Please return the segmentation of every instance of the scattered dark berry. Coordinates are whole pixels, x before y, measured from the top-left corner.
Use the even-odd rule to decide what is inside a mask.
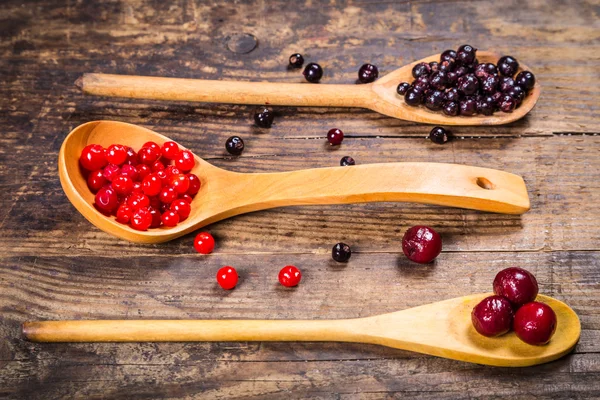
[[[298,53],[294,53],[296,54],[292,54],[289,58],[289,63],[290,67],[297,68],[301,68],[304,62],[304,59],[302,55]]]
[[[242,139],[240,137],[236,136],[232,136],[227,139],[225,146],[227,152],[233,155],[241,155],[244,149],[244,143]]]
[[[346,262],[350,259],[351,255],[351,250],[350,246],[344,243],[340,242],[333,246],[332,251],[332,257],[335,261],[340,262]]]
[[[308,82],[315,83],[319,82],[323,75],[323,70],[319,64],[313,63],[308,63],[303,72],[303,74],[305,78]]]
[[[274,118],[274,113],[268,108],[265,107],[260,109],[254,114],[254,119],[257,126],[263,128],[270,128],[272,125]]]
[[[339,129],[335,128],[328,130],[327,137],[327,139],[331,146],[332,145],[339,145],[342,143],[344,136],[343,132]]]
[[[340,161],[340,166],[350,166],[355,165],[355,161],[352,157],[348,156],[344,156]]]
[[[428,137],[433,143],[440,144],[444,144],[448,142],[451,138],[451,136],[450,132],[445,129],[441,127],[437,126],[432,129]]]
[[[374,81],[378,78],[378,68],[374,65],[366,63],[361,66],[358,72],[358,78],[360,82],[365,83],[370,83]]]

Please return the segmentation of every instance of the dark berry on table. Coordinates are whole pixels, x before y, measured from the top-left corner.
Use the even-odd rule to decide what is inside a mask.
[[[423,96],[423,92],[414,88],[410,88],[406,93],[404,97],[406,103],[410,106],[417,106],[422,103],[421,102]]]
[[[515,81],[516,85],[521,86],[525,91],[529,91],[530,90],[534,87],[535,83],[535,78],[534,74],[529,71],[522,71],[516,76]]]
[[[263,107],[256,111],[254,115],[254,119],[257,126],[261,128],[270,128],[274,120],[274,115],[273,111],[266,107]]]
[[[483,64],[478,64],[475,68],[474,73],[478,78],[482,79],[490,75],[497,75],[497,70],[495,65],[491,63],[481,63]]]
[[[153,218],[151,213],[147,206],[142,207],[134,208],[130,222],[131,227],[136,230],[145,231],[151,226]]]
[[[223,289],[228,290],[235,288],[237,284],[239,279],[237,271],[233,267],[229,266],[225,266],[218,270],[216,275],[216,279],[218,283]]]
[[[304,59],[302,55],[299,53],[294,53],[296,54],[292,54],[289,58],[289,63],[290,67],[297,68],[301,68],[304,63]]]
[[[451,50],[445,50],[442,54],[441,52],[440,60],[441,62],[451,60],[449,59],[455,60],[457,56],[457,55],[456,51],[449,49]]]
[[[499,89],[502,93],[503,92],[507,91],[515,87],[515,82],[513,78],[505,76],[504,76],[500,78]]]
[[[421,76],[427,76],[431,73],[431,69],[430,65],[424,62],[422,62],[415,65],[412,70],[412,74],[414,78],[418,78]]]
[[[352,157],[348,156],[344,156],[340,161],[340,166],[350,166],[355,165],[355,161]]]
[[[511,305],[509,301],[503,297],[499,296],[489,296],[476,305],[473,309],[471,315],[471,320],[476,331],[482,335],[489,337],[494,337],[502,335],[510,331],[513,323],[514,313]]]
[[[242,139],[240,137],[236,136],[231,136],[226,140],[225,147],[228,153],[238,156],[241,155],[244,149],[244,143]]]
[[[292,287],[297,286],[301,279],[301,273],[299,269],[294,266],[289,265],[291,266],[287,266],[280,270],[278,277],[280,283],[284,286],[288,287]]]
[[[328,131],[327,135],[327,139],[330,145],[340,145],[342,142],[344,138],[344,134],[343,133],[340,129],[334,128]]]
[[[79,161],[82,167],[88,171],[95,171],[101,169],[109,163],[106,159],[104,149],[101,145],[95,144],[91,144],[83,148]]]
[[[351,250],[350,246],[344,243],[340,242],[333,246],[332,251],[332,257],[335,261],[340,262],[346,262],[350,259],[351,255]]]
[[[448,84],[447,75],[445,72],[441,71],[437,72],[435,72],[431,75],[429,80],[430,84],[430,86],[436,89],[440,90],[444,90]]]
[[[503,94],[499,101],[498,106],[501,111],[507,113],[511,113],[515,109],[517,104],[517,100],[511,96],[507,94]]]
[[[437,111],[441,110],[444,102],[444,92],[437,90],[436,90],[427,95],[425,101],[425,106],[429,109],[433,111]]]
[[[459,113],[459,106],[458,102],[454,101],[446,101],[443,106],[442,110],[445,115],[450,116],[457,116]]]
[[[431,262],[439,255],[442,249],[442,241],[440,236],[436,231],[429,227],[425,226],[414,226],[407,230],[402,239],[402,248],[405,255],[412,261],[423,264]]]
[[[513,77],[519,68],[519,64],[516,59],[510,56],[504,56],[499,59],[497,64],[498,68],[500,74],[506,77]]]
[[[87,180],[88,187],[92,193],[95,193],[101,189],[106,183],[107,182],[105,176],[104,178],[103,170],[98,170],[93,172],[88,175]]]
[[[477,104],[475,100],[471,98],[470,98],[459,101],[459,105],[460,109],[459,114],[465,116],[471,116],[476,114],[477,112]]]
[[[453,87],[446,90],[445,95],[445,100],[455,102],[459,100],[460,100],[460,95],[458,91],[458,89]]]
[[[458,79],[458,91],[467,96],[476,94],[480,87],[478,78],[473,74],[468,74],[463,76]]]
[[[429,134],[428,139],[437,144],[444,144],[448,142],[451,138],[451,136],[450,132],[445,129],[445,128],[437,126],[432,129]],[[440,241],[440,245],[441,247],[441,243]],[[456,115],[458,114],[453,114]]]
[[[439,63],[435,61],[433,61],[429,63],[430,68],[432,73],[435,72],[437,72],[439,69]]]
[[[466,44],[459,47],[455,57],[457,61],[464,65],[468,65],[472,64],[475,60],[476,54],[477,49],[469,45]]]
[[[482,91],[486,94],[491,94],[497,91],[498,85],[500,81],[500,78],[496,75],[488,75],[488,76],[482,79],[480,84],[481,88]]]
[[[411,86],[410,84],[406,82],[403,82],[399,84],[397,88],[397,93],[402,96],[405,95],[408,90]]]
[[[524,269],[516,267],[511,267],[498,272],[493,282],[493,290],[495,294],[507,298],[511,303],[517,307],[519,307],[526,303],[534,301],[538,293],[538,284],[534,275]]]
[[[308,82],[315,83],[319,82],[323,75],[323,70],[321,66],[319,64],[315,63],[308,63],[303,72],[303,74],[305,78]]]
[[[182,150],[178,155],[175,161],[175,166],[183,172],[188,172],[193,168],[195,164],[195,160],[193,154],[188,150]]]
[[[214,238],[210,233],[206,232],[201,232],[196,235],[194,242],[194,246],[195,250],[201,254],[209,254],[213,251],[215,244]]]
[[[119,166],[126,162],[127,158],[127,147],[119,144],[113,144],[108,147],[105,154],[106,159],[110,164],[114,164]]]
[[[366,63],[361,66],[358,72],[358,78],[360,82],[365,83],[370,83],[374,81],[378,78],[378,68],[374,65]]]
[[[557,320],[556,315],[552,308],[546,304],[538,302],[531,302],[524,305],[518,309],[515,315],[513,326],[514,331],[519,339],[531,345],[543,345],[549,342],[556,330],[557,324]]]

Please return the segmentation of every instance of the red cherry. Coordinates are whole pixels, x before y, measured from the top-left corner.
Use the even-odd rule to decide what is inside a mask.
[[[138,180],[141,181],[152,172],[150,167],[149,166],[144,164],[141,164],[136,167],[138,171]]]
[[[121,223],[125,224],[129,223],[132,217],[133,211],[132,207],[128,206],[126,203],[122,203],[119,207],[116,214],[116,220]]]
[[[179,169],[173,165],[170,165],[166,167],[165,172],[167,178],[169,178],[174,175],[180,174],[181,173]]]
[[[155,173],[160,179],[162,183],[162,185],[166,185],[166,184],[168,180],[166,174],[167,173],[163,170],[164,171],[159,171]]]
[[[426,226],[414,226],[406,231],[402,240],[402,248],[405,255],[412,261],[423,264],[433,261],[440,253],[442,249],[442,241],[440,235],[434,230]]]
[[[145,208],[149,206],[150,204],[149,198],[144,194],[142,193],[132,193],[132,195],[128,198],[127,203],[127,204],[135,209],[140,208]]]
[[[186,175],[182,174],[176,174],[178,175],[173,175],[168,179],[169,185],[173,187],[178,194],[184,194],[188,191],[189,187],[189,179]]]
[[[229,266],[223,266],[217,273],[216,278],[218,283],[223,289],[228,290],[234,289],[238,282],[238,275],[236,271],[233,267]]]
[[[121,171],[120,172],[121,174],[129,177],[132,181],[136,181],[138,178],[138,174],[139,176],[138,170],[135,166],[127,164],[126,164],[121,167]]]
[[[113,212],[117,208],[119,204],[117,195],[114,189],[110,187],[105,186],[100,189],[97,193],[95,197],[95,204],[98,209],[104,213],[109,214]]]
[[[301,279],[301,273],[299,269],[294,266],[288,265],[280,270],[278,278],[280,283],[284,286],[288,287],[292,287],[297,286]]]
[[[344,136],[343,132],[339,129],[333,128],[328,131],[327,135],[327,139],[331,146],[332,145],[339,145],[343,142]]]
[[[194,174],[189,173],[187,175],[189,182],[189,188],[187,192],[187,194],[191,196],[195,195],[199,191],[201,186],[201,182],[198,177]]]
[[[185,201],[189,204],[191,204],[193,200],[193,198],[187,194],[183,194],[185,195],[180,195],[179,199],[181,199]]]
[[[157,151],[161,152],[161,148],[156,142],[150,141],[145,143],[142,146],[142,148],[150,148],[156,151]]]
[[[163,144],[162,149],[161,147],[163,157],[167,159],[172,160],[176,159],[179,153],[179,147],[176,142],[170,141],[168,141]]]
[[[106,180],[112,182],[114,178],[120,175],[120,169],[117,165],[113,164],[109,164],[104,167],[103,172],[104,176]]]
[[[495,294],[507,298],[511,303],[517,307],[519,307],[526,303],[534,301],[538,293],[538,286],[536,278],[529,272],[521,268],[515,267],[502,270],[498,273],[493,282],[493,289]]]
[[[85,169],[89,171],[93,171],[104,168],[108,162],[105,156],[104,149],[101,145],[95,144],[90,144],[83,149],[79,160],[81,166]]]
[[[178,213],[180,218],[180,221],[184,221],[189,215],[191,211],[191,207],[189,203],[182,199],[177,199],[172,202],[169,209]]]
[[[511,328],[514,315],[511,304],[506,298],[499,296],[489,296],[476,305],[473,309],[471,315],[473,325],[477,331],[484,336],[493,337],[502,335],[508,332]]]
[[[146,176],[142,182],[142,188],[144,193],[148,196],[154,196],[158,195],[161,191],[162,186],[162,182],[160,178],[155,174],[151,174]]]
[[[175,227],[180,221],[180,217],[178,213],[175,211],[169,210],[162,214],[161,219],[162,222],[164,226],[169,227]]]
[[[133,189],[133,182],[131,178],[125,175],[120,175],[115,177],[112,182],[112,186],[116,193],[121,196],[125,196],[131,194]]]
[[[136,152],[130,147],[128,147],[127,150],[127,157],[125,163],[130,165],[134,165],[134,166],[138,164],[138,156]]]
[[[106,180],[104,177],[103,172],[102,170],[98,170],[89,174],[87,179],[87,183],[89,188],[92,193],[95,193],[106,184]]]
[[[142,184],[141,182],[134,182],[133,185],[132,189],[132,193],[143,193]]]
[[[153,163],[151,168],[152,172],[156,172],[165,170],[165,165],[159,160],[157,160],[157,161]]]
[[[536,345],[542,345],[548,343],[556,330],[557,322],[556,315],[550,306],[539,302],[530,302],[520,307],[516,312],[513,327],[517,336],[523,341],[529,344]]]
[[[159,195],[160,201],[163,203],[169,204],[173,202],[173,201],[177,199],[177,192],[171,187],[163,187]]]
[[[153,164],[160,158],[161,154],[160,150],[152,147],[143,147],[138,153],[138,157],[140,162],[147,165],[151,165]]]
[[[152,223],[152,215],[149,209],[145,207],[140,207],[134,210],[131,219],[130,223],[132,228],[141,231],[145,231],[149,228]]]
[[[156,228],[160,226],[162,222],[161,215],[161,214],[156,207],[150,206],[148,208],[152,217],[152,222],[150,226],[150,228]]]
[[[206,232],[201,232],[197,234],[194,240],[194,249],[201,254],[209,254],[213,251],[215,244],[214,238],[210,233]]]
[[[126,162],[128,156],[126,147],[122,145],[118,144],[114,144],[109,146],[106,152],[105,156],[108,162],[117,165],[121,165]]]
[[[192,153],[188,150],[182,150],[178,155],[175,160],[175,164],[177,168],[184,172],[190,171],[194,167],[195,163],[194,157]]]

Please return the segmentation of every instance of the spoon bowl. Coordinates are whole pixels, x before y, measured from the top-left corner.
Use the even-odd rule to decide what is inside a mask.
[[[471,323],[471,311],[476,304],[489,294],[477,294],[433,303],[401,311],[364,318],[336,320],[153,320],[57,321],[26,322],[22,329],[24,336],[31,341],[42,342],[171,342],[208,341],[326,341],[370,343],[473,363],[509,367],[524,367],[553,361],[569,353],[575,346],[580,336],[581,328],[577,314],[564,303],[550,297],[539,295],[536,300],[548,304],[557,315],[557,330],[549,343],[542,346],[535,346],[524,343],[512,332],[496,338],[485,337],[476,332]]]
[[[216,167],[195,155],[196,166],[190,171],[198,176],[202,186],[192,202],[192,211],[188,218],[173,228],[162,227],[145,231],[138,231],[98,212],[94,206],[94,194],[89,190],[79,165],[79,157],[84,147],[89,144],[98,144],[104,147],[117,143],[139,149],[146,142],[153,141],[161,145],[170,139],[155,132],[136,125],[112,121],[95,121],[78,126],[66,137],[60,149],[58,167],[61,184],[68,198],[81,214],[100,229],[127,240],[142,243],[158,243],[168,241],[219,220],[243,213],[281,206],[389,201],[405,201],[458,207],[502,213],[521,214],[527,211],[530,205],[526,187],[520,176],[497,170],[453,164],[433,163],[389,163],[313,169],[274,173],[236,173]]]
[[[450,117],[438,112],[429,111],[425,106],[413,107],[406,105],[403,96],[397,95],[396,88],[400,82],[412,82],[412,67],[418,63],[423,62],[439,61],[440,53],[414,62],[387,74],[373,83],[359,85],[335,84],[245,82],[117,75],[92,73],[85,74],[75,82],[85,93],[106,96],[167,100],[241,104],[340,107],[356,107],[367,108],[388,116],[414,122],[445,125],[499,125],[509,123],[520,119],[533,109],[540,95],[540,86],[538,82],[526,96],[520,106],[511,113],[497,112],[490,116],[460,116]],[[479,61],[496,63],[501,56],[491,52],[479,51],[477,55]],[[521,65],[519,71],[526,70],[532,71],[527,66]]]

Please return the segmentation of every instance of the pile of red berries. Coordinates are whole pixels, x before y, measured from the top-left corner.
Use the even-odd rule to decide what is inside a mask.
[[[471,316],[473,325],[477,331],[484,336],[493,337],[503,335],[513,329],[518,337],[524,342],[534,345],[542,345],[548,343],[556,330],[557,322],[556,315],[549,305],[534,301],[538,293],[538,286],[537,281],[533,274],[521,268],[513,267],[500,271],[496,276],[493,283],[493,287],[495,295],[487,297],[474,307]]]
[[[88,187],[95,195],[95,208],[105,215],[115,215],[118,222],[129,225],[134,229],[144,231],[150,228],[157,228],[161,226],[173,227],[188,217],[191,211],[191,201],[202,185],[199,178],[189,172],[195,165],[193,154],[188,150],[181,150],[175,142],[169,141],[160,146],[154,142],[146,142],[137,153],[130,147],[115,143],[106,148],[97,144],[90,144],[83,149],[79,161],[87,180]]]

